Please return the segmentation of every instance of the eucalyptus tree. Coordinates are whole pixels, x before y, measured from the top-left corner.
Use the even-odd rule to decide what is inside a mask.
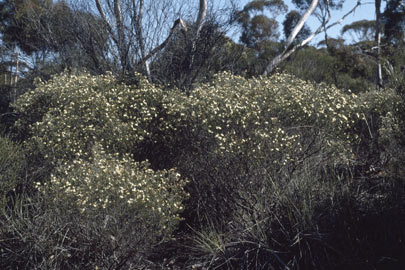
[[[362,42],[373,41],[375,40],[376,30],[376,21],[374,20],[368,20],[364,19],[364,20],[355,21],[349,24],[344,25],[344,26],[341,31],[341,34],[350,34],[353,41],[356,42]]]
[[[239,40],[248,47],[253,48],[259,47],[261,43],[271,41],[276,41],[279,37],[278,29],[279,25],[275,17],[281,13],[287,11],[287,6],[285,5],[283,0],[253,0],[245,5],[243,9],[235,11],[231,20],[241,28],[242,32]],[[270,17],[265,13],[266,11],[270,13],[271,17]]]
[[[105,56],[105,46],[107,35],[101,24],[101,20],[89,12],[72,10],[70,6],[64,1],[54,2],[50,0],[5,0],[0,2],[0,29],[3,45],[18,51],[20,50],[19,58],[29,58],[30,67],[29,71],[38,70],[43,66],[50,62],[60,65],[61,69],[70,68],[87,69],[99,73],[103,71],[101,61]],[[99,29],[99,31],[91,31],[94,29]]]
[[[241,32],[240,37],[240,42],[249,49],[254,50],[254,65],[249,68],[249,75],[258,75],[262,73],[269,59],[273,57],[279,53],[279,24],[276,18],[279,15],[287,12],[288,8],[285,4],[283,0],[254,0],[249,2],[242,8],[235,10],[231,18],[231,23],[239,28]]]

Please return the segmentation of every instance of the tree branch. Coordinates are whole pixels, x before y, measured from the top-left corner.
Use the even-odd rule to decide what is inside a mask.
[[[152,50],[150,51],[148,55],[142,57],[141,61],[138,62],[138,66],[140,64],[145,64],[147,60],[154,56],[157,52],[163,49],[172,37],[178,25],[180,24],[182,29],[186,32],[187,32],[187,27],[184,21],[180,18],[179,17],[174,23],[171,29],[167,38],[159,45]],[[198,16],[196,22],[197,29],[193,41],[194,46],[197,39],[202,28],[203,22],[206,16],[207,10],[207,0],[200,0],[200,4]],[[142,0],[141,3],[143,2]],[[139,19],[139,14],[138,17]]]
[[[195,54],[196,50],[196,43],[200,35],[201,30],[203,25],[203,20],[205,19],[207,11],[207,0],[200,0],[200,3],[198,16],[196,21],[196,25],[197,27],[196,32],[191,42],[191,58],[189,66],[189,71],[191,71],[194,63]]]
[[[296,37],[303,27],[308,18],[314,11],[319,2],[319,0],[313,0],[311,4],[307,10],[301,18],[297,24],[294,28],[289,37],[287,41],[287,45],[286,48],[288,48],[292,43]]]
[[[144,63],[153,56],[159,51],[164,48],[171,38],[175,32],[176,29],[179,24],[183,27],[182,28],[186,30],[186,27],[184,21],[180,18],[176,20],[173,25],[168,36],[165,41],[164,41],[159,45],[149,52],[149,54],[142,58],[137,64],[142,64]]]
[[[111,26],[107,19],[107,18],[103,9],[101,5],[100,0],[95,0],[97,9],[99,12],[102,19],[106,25],[107,27],[107,29],[115,43],[118,44],[118,40],[115,36]]]
[[[198,16],[196,21],[197,31],[196,29],[195,39],[197,39],[202,28],[203,22],[204,18],[205,19],[207,11],[207,0],[200,0],[200,3]]]

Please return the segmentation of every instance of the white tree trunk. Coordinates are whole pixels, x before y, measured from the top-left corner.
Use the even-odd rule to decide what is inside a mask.
[[[301,30],[305,24],[309,17],[314,11],[319,2],[319,0],[313,0],[311,4],[307,10],[294,28],[287,40],[287,43],[285,48],[283,52],[274,58],[266,68],[263,74],[265,77],[269,74],[283,61],[297,49],[292,50],[292,48],[289,52],[289,49],[298,34]]]
[[[375,38],[377,45],[377,72],[376,77],[377,75],[376,82],[376,86],[377,90],[378,90],[383,87],[382,69],[381,62],[381,10],[380,12],[381,6],[381,0],[375,0],[376,18],[376,34]]]
[[[355,6],[339,20],[327,26],[325,25],[330,21],[328,20],[325,22],[312,34],[306,39],[300,43],[292,47],[291,46],[296,37],[303,27],[305,23],[309,17],[314,11],[320,0],[313,0],[310,6],[301,18],[295,27],[287,40],[287,44],[283,52],[275,57],[268,65],[262,75],[266,76],[272,73],[276,67],[286,59],[293,53],[300,48],[304,46],[310,42],[315,36],[328,29],[338,24],[341,24],[347,16],[354,12],[357,8],[357,7],[361,5],[361,0],[357,0],[357,2]]]

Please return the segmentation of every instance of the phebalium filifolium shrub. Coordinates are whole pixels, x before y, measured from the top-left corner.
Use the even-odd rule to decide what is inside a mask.
[[[294,155],[302,150],[303,131],[307,129],[317,129],[322,137],[322,142],[332,147],[339,144],[350,143],[352,139],[348,131],[355,121],[361,118],[357,101],[357,96],[345,94],[331,86],[311,84],[288,75],[277,75],[270,78],[258,78],[249,80],[224,73],[217,76],[216,80],[209,84],[200,86],[191,93],[190,97],[186,98],[175,92],[167,95],[167,114],[172,117],[168,122],[178,128],[185,125],[192,138],[214,138],[215,151],[219,153],[234,153],[248,151],[249,155],[259,156],[266,151],[275,157],[273,162],[283,165],[294,160]],[[342,149],[348,149],[343,145]]]
[[[186,182],[174,169],[154,171],[150,167],[147,161],[136,162],[127,154],[121,156],[106,153],[99,145],[93,147],[91,161],[84,159],[75,159],[71,162],[60,164],[54,171],[48,184],[37,183],[38,190],[48,193],[54,199],[62,201],[67,204],[77,208],[83,213],[100,209],[120,209],[121,213],[134,218],[143,215],[144,221],[149,216],[158,222],[158,232],[165,236],[174,229],[180,219],[179,214],[183,209],[182,201],[188,196],[183,190],[183,186]]]
[[[332,238],[338,236],[347,241],[360,235],[366,244],[367,233],[346,231],[347,224],[352,221],[354,228],[361,228],[360,216],[368,215],[368,202],[381,202],[381,198],[360,181],[346,181],[340,176],[327,171],[357,163],[366,156],[363,152],[378,153],[379,157],[400,156],[395,151],[402,135],[397,110],[402,107],[400,98],[392,91],[377,92],[373,90],[359,95],[324,84],[313,84],[285,74],[276,74],[270,77],[246,79],[226,73],[219,74],[211,83],[197,85],[189,95],[177,90],[164,91],[140,76],[135,85],[126,85],[111,74],[95,76],[84,73],[77,75],[63,73],[46,82],[38,82],[35,89],[24,94],[14,105],[19,118],[14,127],[24,141],[28,158],[35,157],[40,162],[30,164],[29,172],[47,172],[33,178],[33,184],[47,200],[47,207],[62,208],[78,217],[90,216],[89,220],[116,220],[110,225],[125,224],[126,230],[116,235],[127,235],[134,225],[138,230],[139,244],[170,236],[182,217],[195,228],[217,224],[226,231],[232,231],[228,240],[235,243],[246,240],[254,246],[246,246],[246,269],[252,258],[264,250],[266,264],[272,250],[281,250],[280,257],[292,267],[301,261],[311,264],[322,261],[324,249],[317,243],[325,241],[326,245],[339,243]],[[109,228],[96,222],[102,232]],[[310,254],[318,249],[319,258]],[[136,250],[132,246],[123,253]],[[333,232],[324,234],[325,227]],[[255,244],[269,249],[257,248]]]
[[[139,188],[154,198],[153,187],[159,184],[174,187],[160,190],[171,204],[161,213],[178,219],[178,213],[182,210],[181,199],[185,183],[173,168],[191,181],[187,188],[193,198],[189,202],[192,207],[203,204],[214,211],[223,208],[227,212],[226,205],[241,196],[240,191],[254,193],[261,189],[269,174],[280,179],[289,177],[303,161],[312,160],[314,168],[319,164],[347,164],[356,159],[353,146],[360,140],[353,127],[365,121],[365,115],[378,106],[367,99],[349,92],[345,93],[332,86],[310,83],[285,74],[277,74],[271,77],[246,79],[226,73],[217,75],[214,81],[197,86],[188,96],[176,90],[166,92],[141,77],[136,85],[126,85],[110,74],[97,76],[87,74],[71,75],[65,73],[55,77],[46,83],[38,82],[36,89],[26,93],[14,105],[20,117],[16,124],[16,129],[29,134],[25,144],[40,153],[51,169],[52,174],[43,178],[38,185],[49,186],[70,197],[74,188],[78,207],[103,207],[121,201],[132,207],[130,201],[137,201]],[[151,199],[151,204],[144,204],[145,207],[161,208],[168,201]],[[116,173],[125,168],[136,175]],[[145,179],[147,185],[140,187],[136,186]],[[95,155],[100,150],[105,156]],[[145,173],[154,169],[153,174]],[[105,185],[111,181],[111,186]]]
[[[95,77],[88,74],[74,75],[63,74],[46,83],[40,82],[35,89],[23,95],[14,106],[22,117],[16,124],[18,130],[27,130],[31,136],[25,141],[27,149],[41,152],[46,164],[51,167],[51,175],[45,175],[35,183],[38,189],[52,195],[51,198],[69,202],[83,212],[96,208],[113,208],[119,205],[133,216],[142,213],[146,216],[151,215],[157,216],[161,231],[167,234],[168,229],[172,229],[179,219],[179,214],[183,209],[182,201],[188,197],[183,188],[186,182],[174,169],[153,171],[147,161],[135,162],[131,154],[138,152],[138,147],[150,134],[148,129],[152,120],[156,117],[156,108],[163,95],[162,91],[142,80],[137,88],[119,83],[115,77],[110,74],[103,76]]]
[[[191,208],[196,209],[200,205],[206,205],[212,215],[215,210],[222,219],[234,209],[226,209],[232,208],[238,203],[233,200],[242,200],[246,205],[246,196],[257,194],[269,182],[269,175],[278,181],[287,181],[298,166],[307,160],[311,159],[315,170],[320,169],[318,165],[333,164],[347,164],[354,160],[354,153],[351,146],[360,138],[351,130],[356,123],[363,120],[363,104],[357,95],[351,93],[346,94],[334,87],[321,84],[317,85],[300,80],[290,75],[278,74],[268,78],[258,78],[248,79],[224,73],[218,75],[213,82],[196,87],[188,97],[178,92],[170,92],[164,96],[165,126],[172,134],[169,138],[173,140],[170,144],[178,149],[182,149],[178,156],[176,165],[182,174],[191,179],[194,186],[190,191],[195,203]]]

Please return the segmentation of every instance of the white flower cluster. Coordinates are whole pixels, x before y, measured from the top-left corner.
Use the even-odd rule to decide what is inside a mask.
[[[88,210],[120,208],[126,214],[137,216],[146,211],[147,215],[152,215],[159,218],[159,223],[162,229],[173,229],[180,219],[179,215],[183,210],[182,201],[188,196],[184,189],[185,181],[174,169],[155,171],[150,168],[148,162],[135,162],[129,155],[111,154],[106,153],[99,144],[93,147],[91,161],[78,158],[70,162],[66,162],[57,167],[51,177],[50,183],[37,183],[38,190],[52,195],[54,199],[58,200],[77,208],[84,212]]]
[[[215,81],[201,86],[194,90],[188,98],[184,97],[181,93],[173,92],[165,96],[165,104],[170,125],[173,131],[180,130],[186,130],[198,145],[210,145],[218,154],[237,153],[243,153],[246,157],[253,156],[257,158],[271,158],[275,164],[285,165],[297,158],[302,151],[310,136],[318,136],[318,142],[336,153],[341,154],[350,150],[349,145],[351,141],[349,129],[361,118],[360,114],[359,97],[353,94],[346,94],[331,86],[321,85],[315,85],[284,74],[277,74],[269,78],[258,78],[248,79],[224,73],[218,75]]]

